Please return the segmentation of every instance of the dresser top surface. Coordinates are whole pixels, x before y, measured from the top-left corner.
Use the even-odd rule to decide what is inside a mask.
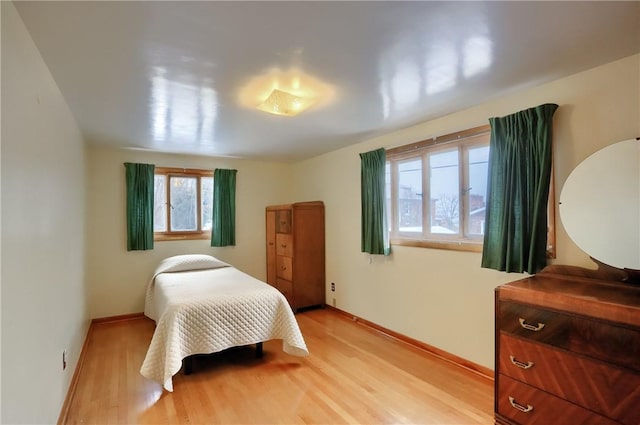
[[[547,273],[541,273],[534,276],[506,284],[497,288],[500,300],[518,302],[544,308],[563,311],[634,326],[640,327],[640,285],[603,281],[588,278]]]

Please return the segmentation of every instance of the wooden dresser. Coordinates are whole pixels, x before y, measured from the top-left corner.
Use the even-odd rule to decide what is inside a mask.
[[[548,425],[604,425],[615,424],[640,425],[640,286],[543,271],[535,276],[500,286],[496,289],[495,424]]]
[[[285,295],[294,311],[300,308],[325,304],[325,251],[324,206],[322,202],[315,202],[304,202],[285,205],[270,206],[266,208],[267,277],[267,282],[278,289]]]

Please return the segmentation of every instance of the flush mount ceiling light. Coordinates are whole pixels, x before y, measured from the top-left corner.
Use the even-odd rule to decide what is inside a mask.
[[[331,86],[295,68],[285,71],[275,68],[264,74],[254,77],[246,83],[239,92],[239,103],[246,108],[256,109],[273,114],[287,116],[294,116],[312,107],[314,110],[322,108],[331,102],[334,97],[334,91]]]
[[[315,103],[315,99],[309,97],[305,97],[289,93],[275,88],[268,97],[262,103],[257,106],[257,109],[270,113],[278,115],[294,116],[307,109]]]

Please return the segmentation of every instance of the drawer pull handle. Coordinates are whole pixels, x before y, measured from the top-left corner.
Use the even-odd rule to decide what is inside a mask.
[[[524,406],[516,402],[514,398],[510,396],[509,397],[509,401],[513,408],[514,408],[521,411],[522,412],[527,413],[531,412],[534,408],[534,407],[530,405]]]
[[[534,364],[534,363],[529,361],[527,362],[526,363],[518,360],[512,355],[510,355],[510,360],[512,363],[514,365],[518,367],[523,369],[527,369],[531,368]]]
[[[285,244],[281,244],[282,249],[283,248],[286,248],[287,245]]]
[[[534,325],[527,323],[526,323],[525,319],[521,318],[519,318],[519,322],[521,326],[525,329],[537,332],[538,331],[542,330],[544,328],[545,324],[541,323],[536,324],[538,325]]]

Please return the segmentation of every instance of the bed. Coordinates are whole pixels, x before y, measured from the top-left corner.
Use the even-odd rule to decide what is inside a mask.
[[[205,255],[180,255],[164,259],[157,268],[147,287],[144,314],[156,322],[156,328],[140,371],[144,377],[159,382],[168,391],[173,391],[172,378],[181,368],[183,359],[196,354],[208,354],[239,346],[257,344],[274,339],[282,339],[283,352],[297,356],[308,356],[308,350],[293,313],[285,297],[275,288],[211,256]]]

